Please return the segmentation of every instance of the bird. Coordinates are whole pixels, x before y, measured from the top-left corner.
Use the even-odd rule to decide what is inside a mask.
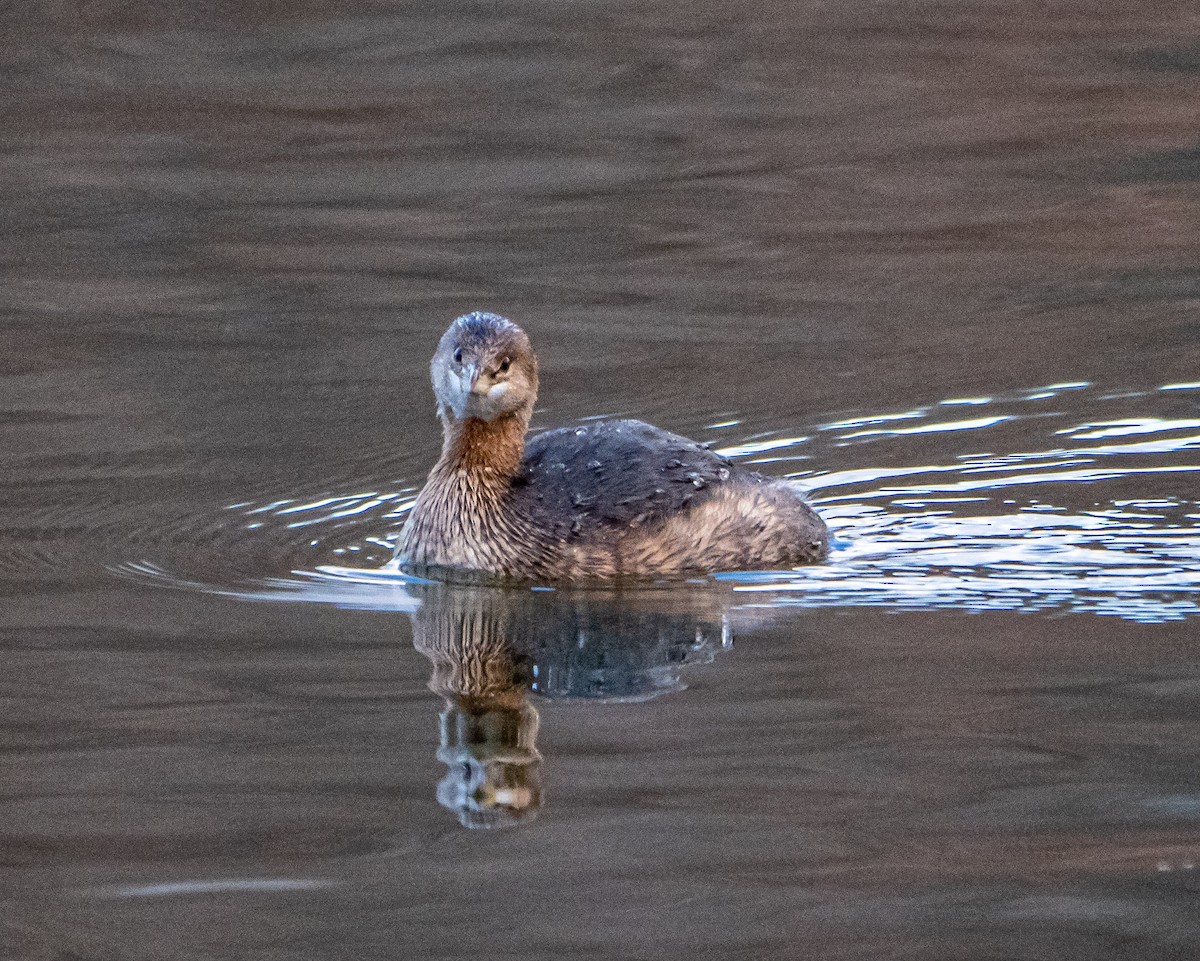
[[[395,557],[407,569],[470,572],[518,581],[561,582],[698,575],[725,571],[779,569],[817,562],[828,556],[828,527],[791,484],[746,469],[697,442],[635,419],[598,420],[527,436],[538,391],[538,359],[524,329],[496,313],[477,311],[456,318],[441,337],[429,369],[443,432],[442,452],[408,514]]]

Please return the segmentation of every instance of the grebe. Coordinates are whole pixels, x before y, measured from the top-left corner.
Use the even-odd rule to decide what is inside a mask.
[[[399,563],[411,568],[453,568],[530,581],[606,579],[627,576],[669,576],[733,570],[785,568],[821,560],[828,552],[827,526],[790,485],[744,469],[691,440],[633,419],[608,420],[526,436],[538,389],[538,362],[525,331],[499,315],[476,311],[457,318],[442,336],[430,368],[444,436],[442,453],[411,510],[398,547]]]

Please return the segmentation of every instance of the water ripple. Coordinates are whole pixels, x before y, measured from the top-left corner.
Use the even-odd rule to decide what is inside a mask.
[[[1004,395],[957,397],[897,413],[863,413],[729,440],[729,429],[743,422],[736,414],[707,428],[726,443],[719,452],[758,466],[804,460],[822,466],[787,475],[811,497],[835,535],[835,549],[828,563],[795,571],[726,574],[714,578],[741,608],[861,604],[898,608],[1085,612],[1147,622],[1174,621],[1200,613],[1200,503],[1197,499],[1200,439],[1200,402],[1179,392],[1196,385],[1170,384],[1151,390],[1104,393],[1078,380]],[[285,496],[230,505],[226,521],[247,541],[281,539],[297,562],[286,576],[246,578],[210,588],[250,599],[305,600],[356,607],[412,610],[404,576],[388,565],[397,536],[418,489],[412,486]],[[162,568],[149,561],[124,566],[123,573],[167,579]],[[969,406],[979,416],[947,421],[938,416],[947,406]],[[1051,395],[1065,406],[1049,411],[1041,403]],[[302,528],[306,539],[301,553],[292,534]],[[176,577],[179,586],[200,587],[200,581]],[[934,451],[937,460],[905,461]]]

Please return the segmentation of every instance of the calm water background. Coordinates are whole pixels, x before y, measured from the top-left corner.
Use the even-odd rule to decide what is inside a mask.
[[[1200,953],[1200,457],[1200,23],[1193,3],[1053,2],[446,4],[425,7],[363,2],[88,4],[48,0],[6,7],[0,41],[0,505],[0,959],[613,957],[1012,959],[1187,958]],[[542,428],[604,413],[636,416],[705,440],[807,487],[842,539],[829,567],[626,597],[505,594],[431,600],[373,574],[438,448],[426,360],[447,321],[478,306],[510,314],[529,328],[543,360]],[[446,609],[508,626],[506,711],[534,706],[542,810],[508,831],[466,830],[434,793],[454,772],[438,717],[458,693],[430,641]]]

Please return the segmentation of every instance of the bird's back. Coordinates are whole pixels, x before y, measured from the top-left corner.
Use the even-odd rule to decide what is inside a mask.
[[[529,438],[521,471],[512,485],[513,505],[540,528],[552,530],[561,540],[615,539],[631,529],[648,526],[699,506],[739,471],[732,463],[696,442],[636,420],[610,420],[545,432]]]

